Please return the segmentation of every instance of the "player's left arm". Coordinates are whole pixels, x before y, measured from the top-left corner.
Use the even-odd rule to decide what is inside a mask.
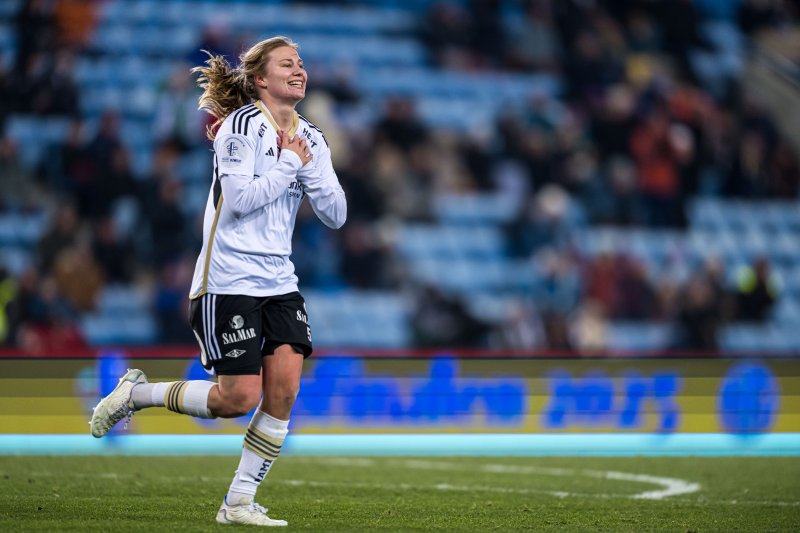
[[[320,139],[317,152],[313,155],[312,164],[302,168],[298,173],[298,178],[309,200],[314,211],[320,220],[327,226],[334,229],[340,228],[345,222],[347,214],[347,204],[344,192],[333,169],[330,150],[324,140]]]

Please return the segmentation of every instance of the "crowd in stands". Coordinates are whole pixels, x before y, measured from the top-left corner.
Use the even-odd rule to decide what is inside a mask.
[[[475,0],[467,2],[433,2],[418,14],[418,39],[425,45],[431,64],[444,71],[548,73],[563,86],[560,98],[534,93],[479,130],[460,133],[430,127],[418,116],[413,98],[389,97],[371,119],[348,125],[337,119],[361,103],[360,83],[333,67],[309,74],[311,91],[300,112],[322,127],[332,146],[335,168],[349,200],[349,222],[337,233],[324,228],[306,204],[297,217],[293,257],[303,288],[388,289],[412,294],[416,303],[411,322],[416,347],[478,347],[589,352],[602,349],[608,320],[667,321],[677,325],[673,348],[712,351],[718,348],[717,331],[726,321],[764,321],[780,290],[765,259],[756,262],[731,286],[725,264],[711,256],[685,279],[654,278],[637,258],[612,253],[586,258],[573,248],[575,231],[592,225],[685,229],[688,200],[696,196],[797,199],[800,195],[799,157],[769,115],[742,88],[739,70],[721,68],[715,60],[726,52],[699,30],[706,14],[689,0],[655,2],[632,0],[518,0],[518,17],[503,17],[503,1]],[[210,147],[203,134],[209,118],[196,110],[198,92],[187,69],[204,59],[195,52],[164,82],[151,130],[156,142],[148,172],[136,176],[116,109],[104,112],[98,128],[88,135],[72,70],[76,54],[91,54],[92,10],[102,2],[32,0],[23,2],[15,20],[16,58],[0,68],[0,125],[12,114],[70,117],[71,125],[64,144],[51,147],[33,170],[18,163],[22,147],[7,136],[0,138],[0,211],[46,211],[49,225],[37,245],[36,262],[18,276],[0,270],[0,337],[4,343],[35,351],[83,344],[76,318],[92,309],[103,286],[117,282],[151,287],[161,343],[193,343],[185,316],[189,283],[201,241],[202,212],[187,210],[177,163],[183,155]],[[393,228],[400,222],[430,222],[436,195],[477,192],[516,194],[523,206],[503,228],[509,256],[536,264],[546,281],[513,309],[502,323],[489,323],[474,314],[462,297],[415,281],[393,245]],[[797,24],[797,9],[790,2],[741,0],[731,18],[743,39],[757,36],[760,31]],[[197,47],[234,57],[241,43],[222,26],[210,25]]]

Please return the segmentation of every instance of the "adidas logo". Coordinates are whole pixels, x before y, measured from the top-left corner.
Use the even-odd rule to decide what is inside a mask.
[[[274,151],[272,147],[270,147],[268,151],[267,151],[265,155],[268,156],[275,156]]]

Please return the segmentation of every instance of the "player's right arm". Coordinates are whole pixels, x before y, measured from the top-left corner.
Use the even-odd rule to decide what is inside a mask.
[[[281,152],[277,163],[260,179],[255,179],[255,161],[257,153],[253,140],[247,136],[239,134],[224,134],[215,139],[214,148],[217,155],[219,176],[225,203],[235,218],[240,218],[272,202],[285,193],[286,189],[296,178],[298,170],[310,160],[305,143],[298,138],[290,139],[284,135],[281,139]]]

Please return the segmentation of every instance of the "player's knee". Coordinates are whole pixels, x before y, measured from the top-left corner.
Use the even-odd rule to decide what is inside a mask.
[[[258,405],[260,400],[260,393],[256,393],[248,391],[238,391],[228,394],[223,398],[225,417],[237,417],[246,415]]]
[[[299,393],[299,384],[284,384],[279,387],[275,387],[274,390],[268,392],[272,405],[281,406],[285,408],[291,408],[293,405]]]

